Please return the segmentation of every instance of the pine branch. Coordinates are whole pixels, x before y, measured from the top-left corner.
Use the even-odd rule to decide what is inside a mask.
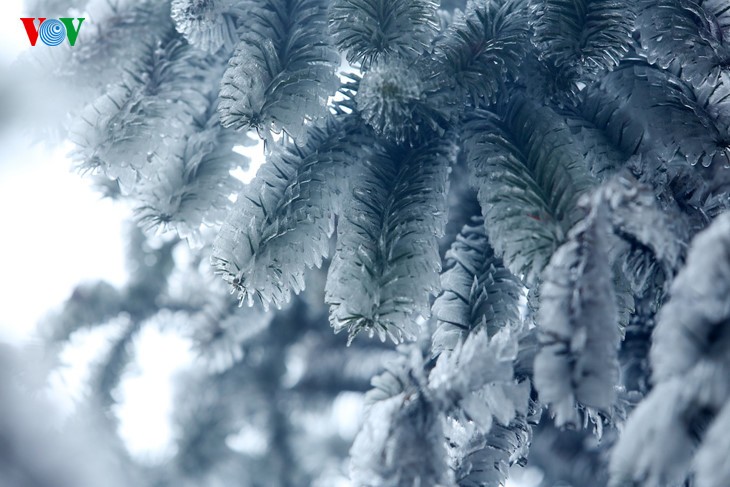
[[[438,4],[433,0],[333,0],[329,8],[329,28],[339,49],[347,52],[347,59],[350,63],[359,64],[364,71],[380,59],[399,58],[412,58],[425,51],[436,31],[438,24],[436,12]]]
[[[428,69],[396,59],[377,62],[364,75],[357,87],[356,106],[361,118],[379,134],[397,144],[419,145],[433,137],[441,137],[454,118],[450,101]]]
[[[730,467],[725,457],[730,448],[730,437],[727,433],[730,429],[730,402],[725,404],[717,415],[707,431],[702,446],[695,456],[693,469],[697,472],[696,483],[697,487],[721,487],[730,484]]]
[[[716,219],[710,227],[695,238],[689,251],[686,264],[672,284],[669,301],[660,311],[650,354],[655,387],[630,416],[623,435],[613,451],[611,462],[612,484],[617,486],[639,481],[647,487],[654,487],[683,482],[694,467],[696,476],[711,484],[725,474],[717,470],[717,465],[708,466],[702,459],[709,449],[715,450],[718,444],[707,442],[717,434],[708,435],[718,420],[724,421],[721,411],[730,397],[727,379],[730,369],[727,352],[730,342],[727,325],[730,320],[730,309],[727,304],[728,286],[730,282],[730,215],[724,214]],[[704,452],[693,466],[692,461],[698,446]]]
[[[167,290],[169,276],[175,265],[173,251],[179,242],[176,238],[160,239],[150,239],[133,223],[129,222],[126,229],[127,237],[126,260],[129,276],[124,295],[125,299],[125,311],[136,319],[143,320],[155,312],[158,308],[157,298]]]
[[[224,478],[236,471],[230,464],[240,464],[239,468],[244,469],[243,459],[226,444],[226,439],[237,432],[240,427],[240,414],[232,401],[223,399],[230,399],[229,389],[233,382],[229,376],[202,374],[190,371],[185,378],[185,388],[177,386],[175,403],[179,405],[175,410],[172,418],[176,449],[176,454],[171,463],[176,467],[172,471],[177,478],[170,478],[170,485],[177,483],[195,481],[206,484],[205,478],[218,476]]]
[[[89,383],[94,407],[100,407],[107,412],[116,401],[112,394],[119,383],[126,367],[133,359],[133,351],[134,339],[138,336],[144,325],[141,321],[120,317],[118,326],[121,331],[112,344],[108,353],[94,368]]]
[[[458,344],[454,350],[441,353],[429,376],[430,395],[440,403],[440,408],[462,422],[473,422],[481,433],[488,434],[495,420],[506,427],[519,414],[526,415],[531,387],[529,381],[518,382],[514,379],[512,362],[516,359],[519,350],[518,333],[507,328],[503,328],[491,339],[485,329],[480,330]]]
[[[414,394],[421,394],[435,411],[451,414],[443,441],[447,440],[449,461],[460,486],[486,485],[496,487],[506,480],[508,467],[525,454],[529,435],[526,419],[530,388],[529,381],[514,382],[511,361],[517,353],[517,331],[512,329],[518,325],[517,301],[520,293],[516,279],[503,268],[489,247],[481,220],[476,220],[476,226],[467,226],[448,254],[452,267],[442,275],[443,292],[434,305],[434,313],[440,318],[439,313],[457,316],[467,325],[460,329],[452,322],[441,322],[439,331],[454,328],[456,335],[450,334],[442,343],[437,332],[434,336],[433,351],[442,352],[430,374],[427,387],[416,380]],[[381,401],[398,396],[419,373],[407,367],[398,373],[389,372],[373,383],[379,388],[368,394]],[[363,434],[359,438],[364,449],[367,441]],[[470,290],[474,291],[469,301],[464,301]],[[353,449],[352,455],[365,453]],[[421,435],[425,425],[419,424]]]
[[[636,25],[640,32],[641,53],[651,63],[666,69],[678,70],[679,76],[693,87],[700,97],[707,100],[707,107],[713,112],[713,118],[720,123],[722,133],[726,133],[730,123],[730,75],[726,69],[730,59],[729,24],[730,15],[723,0],[667,0],[655,1],[643,0],[638,3],[639,9]]]
[[[587,119],[572,107],[558,112],[563,116],[577,143],[582,149],[583,157],[593,177],[600,181],[604,181],[616,174],[626,166],[631,154],[625,151],[610,138],[603,130]]]
[[[135,187],[135,215],[141,226],[148,230],[173,228],[181,238],[189,238],[193,243],[198,242],[201,224],[212,225],[223,221],[231,204],[229,197],[242,189],[242,183],[230,174],[236,168],[246,169],[249,159],[232,151],[235,145],[251,145],[253,140],[221,126],[217,112],[209,110],[206,114],[194,121],[191,135],[169,142],[172,146],[170,157],[164,162],[156,154],[150,162],[159,168],[155,178],[142,179]]]
[[[627,53],[632,42],[631,34],[636,14],[633,2],[618,0],[533,0],[530,5],[531,16],[530,23],[533,30],[533,42],[541,54],[541,59],[553,66],[573,83],[591,81],[617,66],[622,57]]]
[[[699,164],[707,168],[716,160],[722,160],[726,151],[724,137],[704,110],[689,86],[671,73],[654,68],[638,60],[628,60],[596,84],[585,90],[580,106],[585,117],[603,130],[614,143],[629,154],[654,152],[667,162],[675,159],[693,165]]]
[[[504,268],[489,246],[481,219],[475,219],[476,227],[466,226],[447,254],[447,265],[453,266],[442,275],[443,294],[434,303],[433,309],[440,325],[433,336],[432,351],[441,353],[429,378],[433,397],[441,399],[442,408],[449,412],[446,434],[450,463],[459,487],[482,486],[498,487],[506,481],[509,467],[525,457],[529,443],[530,430],[526,421],[530,406],[531,381],[522,375],[524,362],[529,340],[523,342],[517,305],[521,292],[518,281]],[[452,320],[442,321],[447,314]],[[534,356],[527,358],[531,366]]]
[[[529,379],[514,380],[512,363],[518,352],[517,334],[508,328],[504,328],[491,339],[484,328],[470,335],[452,351],[442,352],[429,375],[428,385],[419,385],[419,393],[439,412],[446,415],[444,438],[447,446],[449,465],[460,486],[483,485],[495,487],[503,484],[507,477],[507,469],[525,456],[529,438],[529,429],[525,421],[531,408]],[[418,372],[410,372],[408,377],[419,377]],[[399,383],[408,383],[402,378]]]
[[[652,351],[653,376],[656,381],[663,381],[686,372],[703,358],[723,357],[723,347],[730,345],[724,341],[730,311],[725,298],[728,294],[724,288],[730,281],[730,258],[728,254],[730,215],[724,214],[716,219],[710,227],[695,238],[690,248],[686,264],[672,284],[669,301],[660,312],[658,323],[654,336],[654,343]]]
[[[432,311],[439,324],[432,338],[434,353],[452,349],[470,333],[484,328],[491,338],[503,327],[512,329],[518,327],[520,323],[518,304],[522,292],[520,282],[506,269],[489,244],[482,219],[475,218],[472,223],[465,226],[445,255],[446,269],[441,275],[441,287],[443,291],[433,304]]]
[[[215,240],[211,263],[238,294],[239,300],[253,304],[254,297],[260,299],[266,307],[270,302],[279,307],[289,299],[292,291],[298,294],[304,287],[304,272],[306,268],[319,267],[329,252],[329,238],[334,230],[334,215],[339,211],[341,194],[348,192],[348,168],[356,158],[363,157],[362,150],[368,144],[360,134],[361,128],[355,119],[330,119],[325,127],[310,131],[310,137],[306,144],[300,145],[283,142],[276,145],[252,182],[243,190]]]
[[[618,382],[618,368],[617,355],[620,338],[617,311],[608,252],[608,212],[598,195],[592,203],[586,202],[588,213],[569,233],[567,242],[557,249],[543,275],[544,281],[541,288],[538,318],[541,348],[535,360],[534,379],[541,401],[549,404],[559,427],[568,424],[577,425],[579,417],[576,406],[580,405],[598,410],[608,416],[615,399],[615,387]]]
[[[446,433],[449,444],[449,454],[451,458],[451,466],[455,473],[456,483],[459,487],[498,487],[504,484],[509,475],[509,468],[516,463],[524,462],[530,442],[531,430],[524,415],[517,415],[509,425],[494,424],[488,434],[483,434],[470,425],[452,421]]]
[[[180,331],[192,341],[192,349],[204,367],[211,373],[218,374],[228,371],[245,358],[247,345],[261,335],[269,326],[273,316],[257,308],[239,307],[231,301],[224,282],[215,276],[207,261],[202,261],[195,265],[179,271],[170,276],[167,297],[161,304],[170,309],[182,309],[189,315],[185,329]]]
[[[514,365],[518,370],[523,366],[519,354],[525,351],[527,343],[520,335],[519,299],[522,293],[520,282],[503,265],[490,246],[484,228],[483,220],[475,218],[471,225],[466,225],[445,255],[447,268],[441,277],[443,292],[433,304],[433,313],[440,323],[432,338],[433,353],[461,349],[457,356],[462,360],[464,340],[477,334],[483,338],[499,339],[506,332],[520,338]],[[507,478],[509,467],[527,454],[530,432],[526,419],[530,390],[530,381],[524,377],[517,377],[523,370],[510,371],[497,383],[490,383],[471,391],[457,393],[461,399],[459,406],[447,423],[446,433],[450,464],[460,487],[501,486]],[[481,346],[476,353],[485,360],[490,359],[497,361],[488,365],[483,363],[455,366],[454,376],[442,382],[455,385],[473,376],[485,378],[487,370],[504,370],[504,360],[510,360],[510,352],[504,356],[493,346]],[[445,366],[440,358],[432,375],[436,378],[438,365]],[[460,388],[454,387],[448,395],[452,396]],[[527,361],[531,365],[534,357],[530,356]]]
[[[149,164],[155,156],[166,161],[175,145],[167,142],[188,133],[195,117],[202,115],[208,106],[204,86],[207,80],[205,71],[212,68],[209,60],[196,53],[179,38],[170,37],[163,42],[149,45],[145,56],[137,61],[135,66],[124,71],[123,80],[110,88],[96,100],[84,108],[71,130],[71,138],[77,145],[75,156],[80,162],[80,170],[99,172],[113,179],[118,179],[125,194],[133,192],[138,179],[153,177],[159,165]]]
[[[90,99],[96,98],[107,89],[109,84],[118,84],[121,70],[137,70],[141,61],[148,55],[148,46],[153,46],[174,34],[174,25],[170,18],[170,9],[169,2],[160,2],[155,0],[125,1],[107,1],[89,2],[88,12],[93,21],[85,20],[81,35],[84,40],[76,43],[73,49],[68,49],[65,55],[59,56],[57,51],[50,59],[55,83],[62,83],[70,88],[67,92],[74,104],[68,107],[73,114]],[[48,16],[49,12],[60,13],[56,8],[47,8],[39,12],[38,16]]]
[[[624,172],[603,185],[603,197],[609,205],[610,219],[615,234],[622,239],[625,245],[614,249],[614,257],[622,266],[623,275],[626,277],[634,295],[642,295],[649,289],[660,289],[670,283],[683,261],[685,240],[677,231],[678,224],[671,221],[669,215],[660,208],[654,193],[649,187],[640,184],[632,177]]]
[[[419,485],[442,486],[453,486],[453,480],[446,462],[446,452],[444,446],[444,436],[440,412],[424,391],[423,362],[419,350],[412,349],[409,355],[403,355],[400,361],[392,365],[388,371],[373,379],[374,388],[366,396],[369,403],[361,430],[356,437],[351,449],[350,477],[355,486],[360,487]]]
[[[171,6],[171,15],[176,27],[177,31],[181,33],[191,45],[208,52],[215,53],[225,46],[226,51],[232,50],[238,40],[237,27],[240,22],[239,18],[244,12],[239,8],[235,8],[239,2],[232,0],[173,0]]]
[[[504,87],[504,82],[515,75],[524,55],[528,36],[528,30],[524,13],[527,7],[523,0],[469,0],[465,12],[456,11],[453,20],[443,38],[435,45],[435,52],[439,63],[438,69],[446,83],[455,84],[458,100],[469,101],[474,106],[495,101],[497,92]]]
[[[518,95],[501,114],[478,109],[465,121],[464,137],[468,155],[469,169],[473,183],[478,190],[486,225],[496,252],[515,275],[524,276],[527,283],[534,282],[552,254],[563,241],[568,230],[578,219],[577,200],[593,183],[584,166],[579,146],[574,143],[569,128],[548,108],[536,106]]]
[[[223,126],[241,130],[256,129],[261,137],[269,139],[272,133],[286,132],[300,143],[304,142],[305,130],[317,119],[326,115],[327,98],[335,92],[339,84],[335,72],[340,60],[337,52],[326,37],[326,8],[323,0],[268,0],[249,13],[249,22],[243,24],[244,33],[231,59],[221,82],[219,112]]]
[[[40,323],[40,332],[47,344],[57,345],[67,341],[73,333],[82,328],[95,326],[106,322],[120,313],[123,305],[123,296],[119,290],[105,281],[82,283],[75,287],[71,295],[62,306],[61,310]]]
[[[599,83],[585,89],[578,104],[578,112],[626,155],[635,154],[626,165],[642,182],[651,186],[661,201],[664,210],[672,214],[672,220],[686,221],[688,227],[702,229],[708,216],[712,217],[728,207],[727,192],[730,182],[730,174],[721,163],[726,151],[722,133],[712,119],[711,114],[688,85],[672,74],[646,65],[644,61],[634,59],[625,61],[615,71],[609,74]]]
[[[330,321],[336,332],[347,329],[351,339],[361,331],[376,334],[384,341],[387,335],[396,343],[415,336],[414,315],[429,316],[429,296],[438,290],[438,273],[440,269],[437,238],[443,234],[446,212],[447,174],[455,153],[450,143],[438,139],[425,146],[412,149],[393,148],[386,152],[378,153],[367,159],[353,176],[358,182],[344,204],[344,214],[338,224],[338,246],[329,271],[325,300],[330,306]]]
[[[524,455],[530,433],[526,423],[530,389],[528,381],[512,382],[512,352],[516,353],[516,337],[504,328],[503,333],[491,340],[484,329],[471,335],[452,352],[443,352],[427,378],[426,373],[433,363],[424,363],[422,354],[416,345],[400,348],[401,356],[384,373],[373,379],[373,389],[365,396],[370,406],[366,413],[365,422],[351,449],[351,473],[356,485],[436,485],[453,486],[455,475],[459,486],[483,486],[497,487],[505,481],[508,467]]]
[[[137,226],[130,226],[128,234],[131,241],[127,250],[127,264],[130,269],[128,283],[125,287],[117,288],[104,281],[92,282],[78,285],[59,311],[52,314],[39,324],[39,331],[47,346],[58,347],[62,346],[79,330],[103,325],[122,316],[130,316],[137,321],[145,320],[156,309],[155,301],[165,288],[172,261],[171,253],[176,241],[165,243],[157,249],[150,248],[149,243]]]

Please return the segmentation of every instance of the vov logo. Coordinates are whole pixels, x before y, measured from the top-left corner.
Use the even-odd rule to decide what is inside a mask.
[[[78,22],[78,26],[74,27],[74,18],[45,19],[47,18],[20,18],[25,28],[31,46],[35,46],[39,37],[43,43],[49,46],[58,46],[67,38],[70,46],[74,46],[76,42],[80,29],[81,25],[85,18],[77,18]],[[36,20],[38,20],[38,25],[36,26]]]

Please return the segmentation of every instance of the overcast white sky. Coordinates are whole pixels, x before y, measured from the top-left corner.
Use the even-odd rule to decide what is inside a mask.
[[[21,344],[33,340],[33,331],[38,320],[52,308],[61,304],[81,280],[104,279],[120,286],[126,279],[121,235],[122,222],[130,213],[125,207],[102,199],[89,188],[88,182],[71,170],[71,161],[66,157],[71,145],[57,146],[32,145],[28,137],[18,131],[10,119],[6,132],[0,134],[0,273],[0,341]],[[189,359],[186,342],[150,328],[138,341],[139,363],[126,376],[121,390],[124,406],[119,411],[121,423],[120,432],[128,442],[131,449],[141,455],[158,455],[168,451],[170,432],[168,417],[171,406],[170,375]],[[74,339],[71,352],[63,355],[69,366],[62,374],[54,377],[53,384],[61,396],[70,399],[80,394],[90,361],[104,348],[110,330],[103,328],[92,333],[82,333]],[[22,16],[22,0],[4,0],[0,20],[0,74],[7,69],[10,62],[23,50],[30,47],[20,20]],[[160,347],[162,339],[169,353],[163,360],[150,359]]]
[[[130,215],[126,207],[101,198],[89,188],[88,182],[71,170],[71,162],[66,156],[72,146],[68,143],[58,146],[33,145],[27,136],[19,132],[10,120],[6,131],[0,134],[0,275],[0,341],[17,345],[33,341],[33,332],[39,319],[52,308],[59,306],[70,294],[74,286],[84,280],[104,279],[116,285],[124,284],[126,277],[121,223]],[[137,359],[134,367],[127,371],[121,384],[120,431],[132,452],[142,457],[158,458],[170,453],[171,375],[191,360],[187,342],[170,333],[148,326],[136,342]],[[62,406],[70,407],[82,391],[90,362],[103,351],[115,327],[105,326],[94,331],[78,333],[63,358],[69,365],[51,380]],[[30,47],[19,17],[23,17],[21,0],[5,0],[0,18],[0,74],[21,51]],[[158,352],[163,347],[166,352],[163,358]]]

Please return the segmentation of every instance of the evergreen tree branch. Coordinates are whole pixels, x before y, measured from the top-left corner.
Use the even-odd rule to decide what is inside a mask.
[[[523,0],[469,0],[465,12],[457,11],[452,22],[442,39],[437,42],[435,48],[438,63],[438,70],[442,75],[446,83],[453,84],[457,91],[457,98],[460,102],[469,101],[474,106],[495,101],[497,92],[504,87],[504,81],[515,75],[524,55],[529,32],[527,28],[525,13],[527,6]]]
[[[412,58],[425,51],[438,26],[436,13],[438,4],[432,0],[334,0],[329,7],[329,28],[339,49],[347,53],[347,59],[350,63],[359,64],[364,71],[379,60],[393,57]]]
[[[188,238],[194,243],[198,243],[201,224],[212,225],[224,220],[231,204],[229,197],[242,189],[243,184],[230,173],[235,169],[246,169],[249,159],[233,151],[235,145],[251,145],[253,140],[222,127],[217,112],[210,110],[194,121],[191,133],[186,137],[170,142],[172,148],[168,161],[161,161],[157,154],[150,162],[160,168],[154,177],[144,179],[136,185],[134,191],[136,196],[135,215],[141,226],[148,230],[173,228],[181,238]]]
[[[618,382],[618,368],[617,355],[620,338],[617,311],[608,252],[608,218],[606,206],[600,200],[600,195],[596,195],[593,202],[585,201],[587,215],[570,231],[567,241],[553,255],[543,275],[544,281],[541,287],[538,319],[541,348],[535,360],[535,385],[540,394],[541,401],[550,404],[557,425],[577,424],[579,418],[576,405],[580,404],[609,415],[615,400],[615,387]]]
[[[429,295],[437,292],[440,267],[437,238],[443,234],[446,215],[445,195],[449,168],[455,155],[452,145],[444,140],[437,139],[425,146],[412,149],[393,148],[367,158],[354,176],[358,182],[344,203],[344,214],[338,225],[338,246],[329,271],[325,300],[330,306],[330,321],[336,332],[347,329],[351,339],[361,331],[376,334],[384,341],[387,335],[396,343],[415,336],[414,315],[427,317],[429,313]]]
[[[466,225],[445,256],[448,269],[441,276],[443,292],[434,302],[433,312],[439,324],[432,338],[433,354],[445,354],[437,363],[431,374],[431,385],[439,394],[439,388],[448,384],[440,394],[449,398],[445,402],[451,410],[446,426],[446,433],[450,464],[459,486],[499,486],[506,480],[509,467],[524,457],[529,443],[530,429],[526,423],[530,400],[530,380],[522,375],[521,363],[526,361],[518,356],[529,348],[527,336],[523,334],[518,306],[522,291],[520,282],[506,269],[489,244],[482,219],[476,217],[471,225]],[[472,363],[468,358],[472,353],[486,362]],[[514,359],[515,363],[505,370],[505,362]],[[531,365],[534,356],[526,359]],[[501,374],[496,377],[486,372]]]
[[[710,437],[707,431],[720,417],[720,412],[730,397],[730,387],[727,381],[730,365],[727,352],[730,342],[727,325],[730,320],[730,310],[726,298],[730,281],[730,239],[730,215],[724,214],[716,219],[710,227],[695,238],[689,251],[686,264],[672,284],[669,301],[660,311],[650,356],[652,364],[655,387],[630,416],[621,439],[614,449],[611,460],[612,485],[625,485],[635,481],[651,487],[683,482],[693,469],[692,461],[698,447],[702,450]],[[710,484],[723,475],[712,465],[710,471],[694,470],[697,476]],[[708,466],[702,460],[704,452],[693,468],[699,469]],[[714,449],[717,445],[706,447]]]
[[[433,315],[438,321],[438,326],[433,336],[433,352],[437,354],[445,350],[453,350],[457,343],[474,331],[485,329],[490,337],[495,335],[500,328],[518,328],[520,324],[518,304],[522,292],[520,282],[506,269],[489,244],[482,219],[476,217],[471,223],[465,226],[445,255],[446,269],[441,275],[441,287],[443,291],[435,301],[432,308]]]
[[[224,47],[228,51],[232,50],[238,39],[237,28],[243,13],[240,3],[234,0],[173,0],[171,6],[171,15],[177,29],[188,41],[192,45],[207,52],[214,53]]]
[[[641,53],[650,63],[676,71],[682,79],[689,83],[700,97],[706,99],[706,105],[719,125],[722,133],[726,135],[730,121],[730,90],[730,75],[727,70],[728,62],[730,58],[730,30],[728,26],[729,15],[725,3],[717,0],[664,0],[657,2],[643,0],[638,2],[639,10],[636,24],[641,33],[640,39]]]
[[[168,141],[177,139],[190,132],[195,117],[203,116],[208,106],[205,84],[208,80],[205,71],[212,68],[210,60],[195,52],[179,38],[169,35],[165,40],[149,44],[145,55],[132,67],[125,70],[122,81],[112,86],[96,100],[84,108],[71,130],[71,138],[77,145],[75,152],[81,170],[99,172],[110,178],[119,180],[122,191],[126,194],[133,193],[138,180],[152,177],[161,164],[152,163],[155,156],[164,161],[172,155],[175,144]]]
[[[373,379],[373,388],[366,396],[369,405],[365,414],[364,423],[353,444],[351,454],[350,476],[355,486],[362,487],[414,485],[453,486],[453,477],[447,465],[441,414],[436,404],[430,400],[425,384],[423,357],[414,345],[408,353],[404,348],[400,360],[392,364],[386,372]]]
[[[341,195],[348,191],[348,169],[352,161],[364,155],[357,152],[367,145],[365,139],[358,135],[359,128],[356,119],[330,119],[324,127],[311,131],[309,140],[304,145],[283,142],[276,145],[252,182],[245,187],[221,228],[213,246],[211,263],[237,293],[239,300],[252,304],[256,297],[266,306],[271,303],[278,307],[289,300],[292,291],[297,293],[304,289],[304,272],[306,268],[319,267],[329,251],[329,237],[333,234],[335,213],[339,212]]]
[[[515,275],[524,276],[527,283],[534,282],[552,254],[564,240],[568,230],[580,217],[576,201],[593,183],[580,158],[580,148],[574,144],[569,128],[548,108],[535,106],[523,97],[517,95],[500,114],[479,109],[469,117],[464,128],[470,175],[479,193],[479,198],[489,235],[496,252]]]
[[[222,126],[242,130],[256,129],[262,138],[271,139],[271,134],[284,132],[303,144],[306,130],[315,120],[325,116],[327,99],[335,92],[339,84],[335,72],[339,64],[339,56],[326,36],[326,6],[322,0],[268,0],[250,11],[249,21],[243,24],[244,33],[236,48],[221,82],[219,112]]]
[[[531,15],[530,22],[533,32],[533,41],[540,52],[542,59],[557,69],[570,83],[593,81],[606,71],[614,68],[628,51],[632,41],[631,34],[636,14],[633,2],[617,0],[533,0],[530,5]]]
[[[587,88],[581,102],[581,110],[585,117],[604,130],[611,140],[629,154],[645,153],[654,151],[666,160],[679,159],[693,165],[698,164],[708,168],[717,158],[722,158],[726,149],[723,137],[708,115],[703,110],[689,86],[672,74],[647,65],[640,60],[629,60],[605,76],[599,83]]]

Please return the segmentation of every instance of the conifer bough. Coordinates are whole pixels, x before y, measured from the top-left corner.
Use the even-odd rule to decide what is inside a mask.
[[[35,0],[28,9],[87,10],[90,22],[74,48],[49,57],[31,50],[18,64],[38,78],[64,63],[52,85],[76,94],[52,109],[70,113],[73,123],[51,128],[71,138],[78,165],[108,197],[128,201],[136,211],[130,257],[134,276],[123,289],[104,283],[83,285],[43,329],[54,351],[82,328],[117,326],[114,345],[93,380],[89,409],[102,408],[103,443],[125,463],[136,485],[333,485],[349,448],[348,477],[355,486],[501,486],[515,464],[541,469],[543,486],[729,487],[730,305],[730,5],[724,0],[467,0],[196,0]],[[144,328],[169,323],[192,340],[201,365],[180,382],[194,392],[175,413],[177,450],[170,462],[143,468],[114,443],[113,391],[132,357],[130,348]],[[343,441],[308,424],[347,390],[361,395],[372,377],[362,429]],[[232,149],[252,143],[263,138],[266,160],[248,185],[233,176],[250,162]],[[235,435],[263,438],[258,450],[228,448]],[[324,443],[316,455],[305,444]]]

